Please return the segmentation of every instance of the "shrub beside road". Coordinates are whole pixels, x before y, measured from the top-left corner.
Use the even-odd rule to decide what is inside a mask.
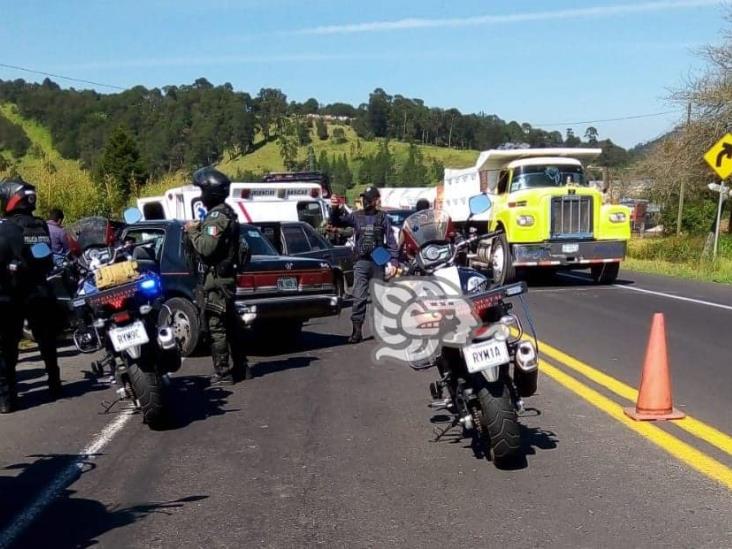
[[[634,238],[629,242],[628,255],[624,265],[627,269],[697,280],[732,284],[732,235],[720,235],[718,257],[716,261],[709,259],[702,259],[706,237],[700,236],[690,236],[655,238]]]

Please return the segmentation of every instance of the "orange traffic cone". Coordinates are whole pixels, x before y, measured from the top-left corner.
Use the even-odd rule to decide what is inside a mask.
[[[663,313],[656,313],[653,317],[652,325],[644,363],[637,402],[634,408],[624,408],[626,415],[636,420],[668,420],[685,418],[685,414],[673,407],[671,385],[666,346],[665,323]]]

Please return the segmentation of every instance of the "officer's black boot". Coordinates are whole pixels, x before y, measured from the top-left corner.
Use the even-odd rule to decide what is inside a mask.
[[[56,378],[49,379],[48,385],[49,387],[49,393],[52,399],[60,399],[63,395],[63,390],[62,385],[60,379]]]
[[[5,414],[10,413],[14,411],[16,407],[16,396],[14,387],[4,387],[0,389],[0,414]]]
[[[15,406],[10,394],[0,396],[0,414],[7,414],[13,412],[15,407]]]
[[[228,361],[228,356],[224,357],[214,357],[214,368],[215,372],[211,379],[211,385],[232,385],[234,381]]]
[[[232,371],[233,378],[236,383],[243,380],[250,380],[254,378],[253,372],[247,360],[242,358],[235,366]]]
[[[349,343],[354,344],[361,342],[363,340],[362,329],[363,322],[353,321],[353,331],[348,341]]]

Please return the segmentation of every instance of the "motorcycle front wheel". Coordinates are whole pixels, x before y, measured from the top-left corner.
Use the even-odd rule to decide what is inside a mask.
[[[133,364],[128,367],[128,372],[130,386],[133,393],[133,397],[137,402],[142,412],[144,423],[153,429],[158,429],[163,427],[165,422],[165,410],[163,394],[163,385],[160,377],[154,370],[152,364],[149,368],[142,368],[137,364]]]
[[[482,431],[488,440],[493,461],[497,465],[503,465],[518,457],[521,447],[519,423],[508,385],[502,380],[485,384],[478,394],[480,404],[482,411],[481,417]]]

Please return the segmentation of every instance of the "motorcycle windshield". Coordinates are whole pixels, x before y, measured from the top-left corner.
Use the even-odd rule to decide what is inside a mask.
[[[114,232],[114,228],[107,218],[101,217],[90,217],[81,219],[67,228],[82,250],[83,251],[90,247],[110,246],[113,242]]]
[[[415,213],[409,216],[404,222],[401,231],[419,247],[429,242],[436,241],[444,241],[449,240],[449,233],[451,229],[451,221],[447,213],[441,210],[426,209]]]

